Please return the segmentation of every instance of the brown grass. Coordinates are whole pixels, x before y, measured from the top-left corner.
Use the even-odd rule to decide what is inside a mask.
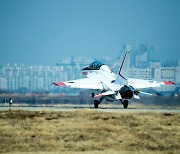
[[[39,152],[44,153],[57,153],[61,152],[68,153],[105,153],[146,153],[180,153],[180,114],[176,113],[124,113],[102,112],[84,109],[80,110],[68,112],[43,111],[0,111],[0,153],[14,152],[18,153],[20,152],[24,153],[28,152],[33,153]]]

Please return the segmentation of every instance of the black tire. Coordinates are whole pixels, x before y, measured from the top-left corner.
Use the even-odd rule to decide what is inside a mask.
[[[94,100],[94,107],[97,108],[98,108],[99,102],[96,100]]]
[[[123,103],[122,103],[124,108],[126,109],[128,106],[128,100],[124,100]]]

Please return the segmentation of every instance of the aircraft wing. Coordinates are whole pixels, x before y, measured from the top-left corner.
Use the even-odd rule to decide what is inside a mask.
[[[93,89],[99,89],[103,90],[103,86],[102,85],[101,80],[100,80],[96,77],[93,75],[93,76],[86,78],[85,78],[74,80],[62,82],[53,82],[53,84],[55,84],[57,86],[68,86],[74,88],[78,88]]]
[[[133,88],[137,89],[141,89],[155,87],[159,87],[163,85],[174,85],[175,83],[171,81],[161,81],[161,82],[150,80],[137,79],[129,78],[128,80],[128,84],[132,86]]]

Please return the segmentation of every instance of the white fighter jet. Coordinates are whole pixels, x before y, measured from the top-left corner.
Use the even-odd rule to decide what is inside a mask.
[[[82,72],[84,76],[85,74],[85,78],[74,80],[62,82],[52,82],[57,86],[68,86],[74,88],[79,88],[92,89],[92,97],[94,97],[94,106],[96,109],[103,99],[106,99],[107,101],[111,101],[113,102],[117,100],[120,100],[123,105],[124,109],[128,107],[128,100],[132,98],[133,97],[137,99],[139,99],[138,93],[139,94],[140,93],[150,95],[155,95],[149,93],[143,92],[137,89],[141,89],[153,87],[158,87],[165,84],[175,84],[174,82],[170,81],[161,81],[161,82],[150,80],[136,79],[132,78],[128,78],[128,73],[130,53],[131,52],[127,51],[120,66],[120,68],[117,74],[113,73],[109,68],[108,66],[98,61],[96,61],[92,63],[87,67],[82,69]]]

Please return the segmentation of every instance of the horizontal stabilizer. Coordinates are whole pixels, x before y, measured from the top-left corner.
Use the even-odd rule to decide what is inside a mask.
[[[98,94],[93,97],[97,98],[95,97],[100,97],[104,96],[111,95],[115,94],[115,91],[106,91],[106,92]]]
[[[141,98],[137,95],[135,94],[133,95],[135,99],[139,99]]]
[[[154,94],[145,92],[139,91],[139,93],[152,96],[157,96],[157,94]]]

